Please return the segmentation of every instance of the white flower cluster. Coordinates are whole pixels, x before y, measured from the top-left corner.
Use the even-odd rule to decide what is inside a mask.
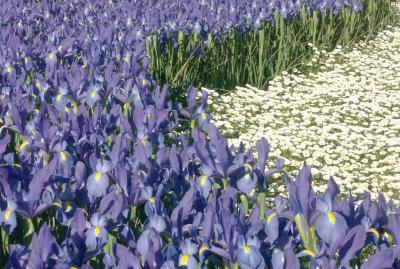
[[[286,170],[295,175],[304,161],[311,165],[318,191],[324,191],[328,179],[332,175],[345,193],[350,191],[354,194],[360,194],[370,190],[375,197],[378,192],[384,192],[386,196],[399,200],[400,196],[400,41],[400,27],[396,26],[380,33],[374,40],[361,43],[349,52],[339,47],[332,52],[320,51],[317,57],[324,59],[317,70],[304,74],[295,71],[290,74],[286,72],[271,81],[267,90],[260,90],[251,86],[239,87],[234,91],[224,94],[219,94],[215,91],[209,90],[213,122],[225,133],[232,143],[237,145],[242,141],[249,146],[263,136],[271,142],[271,159],[284,158]],[[284,187],[277,179],[273,185],[277,191],[282,192]]]

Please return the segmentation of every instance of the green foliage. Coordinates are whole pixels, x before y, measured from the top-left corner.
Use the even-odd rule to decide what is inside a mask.
[[[173,97],[180,100],[184,94],[181,90],[190,85],[221,89],[233,89],[234,86],[248,83],[258,87],[265,87],[268,80],[284,71],[295,67],[301,69],[303,62],[312,57],[313,51],[307,44],[311,43],[316,47],[331,50],[338,45],[348,46],[358,41],[368,39],[381,30],[395,22],[396,18],[395,12],[389,0],[366,0],[362,11],[358,13],[353,12],[347,8],[343,8],[339,14],[313,12],[309,15],[303,7],[297,17],[285,20],[277,11],[275,14],[274,25],[267,23],[259,30],[253,30],[245,34],[233,30],[226,36],[215,39],[209,34],[205,45],[197,34],[191,34],[187,36],[180,32],[178,38],[178,44],[174,47],[171,41],[167,41],[162,50],[156,35],[148,37],[147,51],[151,59],[151,73],[160,84],[168,83],[173,89]],[[195,55],[200,51],[200,55]]]

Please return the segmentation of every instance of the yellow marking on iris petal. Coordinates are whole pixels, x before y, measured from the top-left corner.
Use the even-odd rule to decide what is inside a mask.
[[[100,233],[101,228],[98,226],[96,226],[95,229],[94,233],[95,231],[95,235],[97,238]]]
[[[371,228],[367,231],[370,232],[374,234],[378,237],[380,236],[379,232],[374,228]]]
[[[199,254],[201,254],[206,250],[208,250],[208,247],[203,245],[203,247],[202,245],[200,249],[199,250]]]
[[[68,201],[66,203],[66,209],[65,210],[67,213],[71,211],[72,209],[71,203],[72,202]]]
[[[72,102],[72,106],[74,113],[77,113],[78,107],[76,102]]]
[[[26,146],[30,144],[30,142],[26,141],[24,141],[20,146],[20,150],[23,150]]]
[[[96,91],[94,90],[93,91],[92,89],[91,96],[93,99],[96,95]]]
[[[100,172],[96,172],[95,176],[95,180],[98,181],[101,179],[102,175],[102,173]]]
[[[125,109],[123,110],[128,110],[129,106],[129,103],[125,103],[123,107]]]
[[[336,220],[335,216],[334,215],[331,211],[328,211],[327,213],[329,220],[332,224],[335,224]]]
[[[204,186],[205,182],[206,182],[207,176],[205,176],[205,175],[201,177],[200,181],[200,185]]]
[[[53,205],[58,207],[62,208],[62,207],[61,203],[57,202],[53,202]]]
[[[207,118],[207,114],[203,112],[204,113],[201,113],[203,121],[204,120],[208,119]]]
[[[67,153],[66,155],[65,151],[61,151],[60,154],[61,159],[64,161],[68,160],[67,159]]]
[[[183,257],[181,257],[179,265],[181,266],[183,265],[187,265],[189,257],[189,255],[185,254],[183,255],[181,256]]]
[[[11,65],[8,65],[7,68],[7,72],[10,73],[12,72],[12,68]]]
[[[55,56],[54,52],[51,52],[49,55],[49,59],[52,60]]]
[[[36,81],[35,85],[37,89],[38,88],[39,89],[41,85],[40,82],[41,81]]]
[[[129,61],[129,56],[125,56],[124,59],[124,60],[127,64]]]
[[[275,212],[274,212],[270,214],[267,219],[267,223],[271,223],[270,222],[273,218],[274,217],[278,214]]]
[[[147,83],[147,80],[145,79],[142,80],[142,84],[144,87]]]
[[[144,146],[146,144],[146,140],[145,139],[141,139],[141,142]]]
[[[246,163],[242,165],[244,166],[242,167],[247,167],[251,172],[253,169],[253,168],[251,164]]]
[[[1,131],[6,128],[8,127],[4,125],[0,127],[0,131]]]
[[[20,168],[21,168],[21,165],[16,163],[15,162],[14,166]]]
[[[78,269],[78,267],[72,266],[70,266],[69,269]]]
[[[24,59],[25,64],[27,64],[29,60],[28,56],[27,58],[26,56]]]
[[[193,119],[191,121],[191,128],[195,128],[196,121],[197,120]]]
[[[57,49],[57,51],[61,52],[61,51],[63,47],[61,44]]]
[[[152,197],[150,199],[149,197],[149,202],[154,203],[155,203],[155,199],[156,198]]]
[[[149,112],[149,114],[148,112],[146,116],[147,118],[149,121],[152,117],[152,114]]]
[[[246,244],[243,248],[243,249],[246,254],[250,254],[251,250],[250,249]]]
[[[69,113],[70,111],[71,110],[67,107],[65,107],[65,112]]]
[[[6,211],[4,216],[6,221],[9,219],[10,215],[12,212],[12,210],[10,209]]]
[[[313,257],[317,256],[316,255],[314,251],[307,249],[303,251],[305,253]]]
[[[34,130],[33,129],[31,133],[33,137],[36,136],[37,132]]]
[[[59,93],[56,97],[56,101],[59,101],[61,99],[62,95],[60,94]]]
[[[247,173],[244,175],[244,178],[247,182],[250,178],[250,175],[251,174]]]

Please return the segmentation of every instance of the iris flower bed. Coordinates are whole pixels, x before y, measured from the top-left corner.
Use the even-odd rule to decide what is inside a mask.
[[[207,106],[208,94],[203,91],[201,100],[196,102],[196,89],[188,89],[186,107],[170,100],[167,86],[159,86],[148,72],[150,60],[146,53],[146,29],[156,29],[144,21],[133,21],[138,18],[156,19],[151,8],[145,9],[144,2],[114,1],[6,1],[0,7],[0,87],[0,266],[6,268],[238,268],[342,268],[357,267],[365,269],[399,267],[400,215],[394,204],[381,196],[374,202],[367,193],[363,198],[351,197],[341,198],[335,181],[330,179],[325,193],[318,195],[313,191],[311,170],[305,163],[295,179],[285,174],[281,159],[268,166],[270,146],[265,138],[260,139],[252,150],[231,146],[212,121]],[[270,177],[279,173],[285,178],[288,199],[277,195],[274,206],[267,206]]]

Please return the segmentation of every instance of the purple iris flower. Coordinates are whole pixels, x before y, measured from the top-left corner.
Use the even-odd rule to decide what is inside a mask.
[[[265,262],[259,250],[260,244],[259,240],[255,238],[250,238],[246,240],[245,241],[243,237],[241,237],[238,242],[238,249],[236,253],[237,259],[241,268],[252,269],[252,268],[261,269],[265,268]]]
[[[257,183],[257,176],[252,170],[254,169],[250,165],[246,167],[244,175],[240,177],[240,179],[236,182],[238,190],[246,194],[249,194],[255,187]]]
[[[330,196],[328,193],[323,196],[317,199],[316,208],[320,213],[316,220],[317,232],[321,239],[331,246],[338,240],[342,238],[346,233],[348,226],[343,216],[333,210],[332,205],[332,201]]]
[[[160,233],[164,231],[166,228],[166,223],[163,217],[162,217],[158,215],[154,215],[152,216],[151,216],[149,221],[148,226],[154,229],[158,232]]]
[[[50,66],[54,66],[57,62],[57,55],[55,50],[51,50],[53,51],[50,51],[47,55],[45,59],[46,64]]]
[[[91,250],[102,247],[107,241],[108,235],[108,233],[106,229],[106,220],[104,217],[97,213],[96,213],[91,217],[90,224],[90,225],[85,234],[86,238],[85,242],[87,247]]]
[[[15,72],[15,69],[13,65],[9,62],[5,62],[3,66],[3,74],[10,76]]]
[[[54,105],[59,112],[69,112],[70,108],[67,106],[69,105],[71,101],[70,100],[67,96],[68,94],[68,90],[66,87],[62,86],[61,88],[60,86],[59,92],[55,97]]]
[[[204,176],[199,176],[196,181],[198,189],[199,189],[204,198],[207,198],[212,188],[212,184],[209,178],[209,176],[203,175]]]
[[[94,106],[96,102],[100,100],[100,96],[101,86],[100,84],[92,84],[86,91],[86,103],[91,107],[93,107]]]
[[[272,254],[271,261],[273,267],[271,268],[282,269],[300,269],[300,262],[298,258],[296,256],[290,244],[288,244],[283,251],[279,249],[274,249]]]
[[[268,210],[266,214],[266,222],[265,227],[264,229],[267,236],[266,241],[269,242],[270,245],[272,245],[279,235],[279,224],[278,213],[274,210]]]
[[[109,161],[103,160],[98,160],[96,164],[95,171],[88,177],[86,185],[88,193],[88,195],[91,199],[94,197],[101,197],[105,195],[107,191],[107,189],[109,185],[109,179],[108,172],[110,172],[112,167],[112,165]]]
[[[197,268],[197,261],[194,256],[197,252],[197,245],[190,240],[189,239],[185,239],[182,243],[180,248],[182,253],[179,257],[179,266],[184,266],[189,269],[193,269]]]
[[[11,200],[7,200],[7,206],[4,210],[0,210],[0,223],[2,227],[7,233],[7,234],[11,234],[15,228],[17,224],[16,214],[17,204]]]

